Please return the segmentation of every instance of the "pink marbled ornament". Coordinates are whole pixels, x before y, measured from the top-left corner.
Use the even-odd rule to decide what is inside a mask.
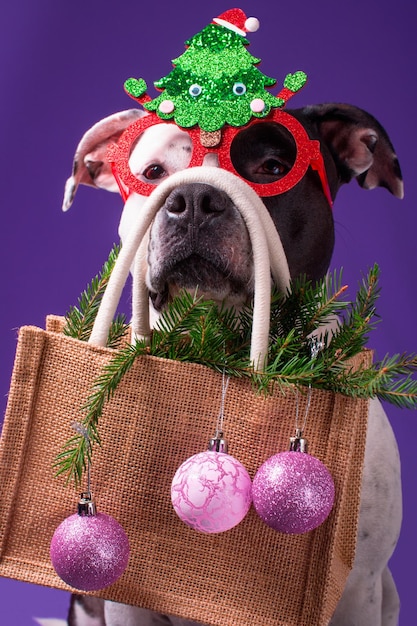
[[[294,534],[299,534],[307,532],[319,526],[328,516],[333,506],[335,489],[332,477],[323,463],[317,458],[306,453],[289,451],[277,454],[266,460],[254,477],[252,494],[254,507],[257,513],[264,522],[275,530],[285,533]]]
[[[124,530],[120,524],[111,516],[101,513],[91,516],[82,516],[75,514],[65,519],[57,528],[52,538],[50,549],[50,554],[53,567],[62,580],[76,589],[84,591],[90,591],[102,589],[115,582],[122,574],[127,567],[129,556],[129,542]]]
[[[237,525],[246,515],[251,505],[251,480],[249,474],[241,463],[229,454],[213,451],[206,451],[197,454],[186,460],[178,469],[172,481],[171,496],[173,506],[180,519],[194,529],[206,533],[219,533],[230,529]]]

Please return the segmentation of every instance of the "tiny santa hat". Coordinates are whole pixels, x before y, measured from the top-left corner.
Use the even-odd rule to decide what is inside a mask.
[[[234,8],[223,13],[219,16],[213,19],[213,23],[223,26],[237,33],[242,36],[246,36],[246,32],[256,32],[259,28],[259,19],[252,17],[247,18],[242,9]]]

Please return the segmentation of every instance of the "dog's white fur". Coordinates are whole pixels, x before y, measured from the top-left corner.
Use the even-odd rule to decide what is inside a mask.
[[[379,401],[371,400],[370,409],[362,490],[356,559],[353,569],[349,576],[344,593],[329,626],[398,626],[399,601],[395,586],[387,565],[396,544],[400,530],[402,510],[400,468],[399,455],[394,435],[386,415]],[[168,175],[187,167],[190,159],[190,142],[187,134],[172,126],[161,124],[146,131],[137,144],[130,159],[130,168],[139,175],[149,165],[156,162],[162,163]],[[145,626],[169,624],[176,626],[189,626],[193,623],[179,618],[158,616],[146,610],[106,601],[105,610],[106,626]],[[118,229],[122,240],[126,238],[132,223],[146,198],[133,194],[126,202]],[[96,184],[114,192],[114,183]],[[208,164],[216,166],[216,162],[212,160]]]

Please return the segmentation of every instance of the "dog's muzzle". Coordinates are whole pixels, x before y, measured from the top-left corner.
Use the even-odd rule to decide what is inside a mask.
[[[195,290],[197,288],[205,297],[221,301],[226,300],[232,304],[241,304],[253,295],[253,259],[249,234],[242,216],[227,193],[210,184],[204,183],[190,183],[181,185],[171,192],[155,217],[150,236],[148,258],[148,285],[153,295],[154,305],[157,310],[164,306],[168,297],[175,294],[179,289]]]

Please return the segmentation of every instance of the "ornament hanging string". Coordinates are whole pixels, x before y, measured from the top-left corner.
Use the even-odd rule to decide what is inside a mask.
[[[72,425],[72,428],[85,439],[87,451],[87,493],[90,498],[91,496],[91,454],[92,448],[90,438],[87,429],[78,422],[74,422]]]
[[[223,433],[224,417],[224,413],[225,401],[228,387],[230,379],[230,375],[226,377],[225,371],[223,369],[222,378],[222,391],[220,407],[217,422],[216,435],[221,437]]]
[[[309,384],[305,411],[303,423],[300,429],[299,424],[299,397],[300,393],[297,387],[296,394],[296,406],[295,427],[296,437],[301,437],[306,427],[307,419],[310,407],[311,402],[312,390],[311,384]]]
[[[299,390],[297,387],[296,394],[296,410],[295,425],[296,437],[302,437],[306,427],[307,419],[310,407],[311,401],[312,391],[311,382],[308,386],[308,390],[305,413],[303,423],[301,429],[299,426]],[[311,366],[313,366],[313,362],[317,357],[320,351],[323,349],[324,345],[322,341],[316,336],[312,336],[310,339],[310,346],[309,344],[311,362]]]

